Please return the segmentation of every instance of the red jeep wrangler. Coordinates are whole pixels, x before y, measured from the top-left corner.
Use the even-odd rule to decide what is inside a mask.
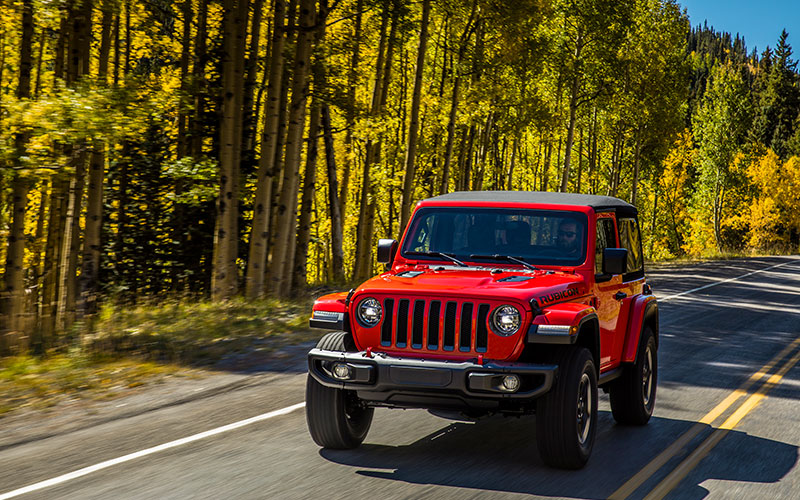
[[[591,454],[598,418],[598,387],[609,393],[613,416],[618,423],[640,425],[647,423],[654,409],[657,377],[658,318],[656,300],[645,280],[640,232],[636,207],[613,197],[540,192],[457,192],[420,201],[399,246],[395,240],[379,240],[378,260],[388,264],[387,271],[348,292],[323,296],[314,303],[310,326],[338,330],[324,336],[308,356],[309,370],[306,399],[307,422],[313,440],[323,448],[357,448],[368,433],[375,407],[426,408],[436,415],[464,419],[495,413],[510,415],[536,414],[536,438],[542,459],[552,467],[582,468]]]

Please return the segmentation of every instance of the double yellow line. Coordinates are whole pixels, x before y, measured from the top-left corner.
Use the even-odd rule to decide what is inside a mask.
[[[698,435],[709,426],[713,426],[715,430],[697,447],[649,493],[645,496],[645,500],[658,500],[663,498],[678,485],[693,468],[751,411],[765,398],[767,393],[780,382],[787,372],[800,361],[800,349],[773,374],[753,393],[719,426],[713,425],[732,405],[748,394],[751,387],[765,377],[788,355],[800,344],[800,336],[778,353],[774,358],[752,375],[740,386],[636,474],[609,496],[609,499],[623,499],[628,497],[671,459],[677,455]]]

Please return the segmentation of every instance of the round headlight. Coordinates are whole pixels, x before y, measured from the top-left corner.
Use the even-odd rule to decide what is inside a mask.
[[[357,311],[357,315],[360,322],[367,327],[374,327],[379,323],[382,317],[382,308],[378,300],[371,298],[366,298],[360,302]]]
[[[492,315],[492,326],[495,333],[502,336],[508,336],[512,335],[518,331],[521,325],[522,319],[520,311],[516,307],[509,305],[502,305],[496,309]]]

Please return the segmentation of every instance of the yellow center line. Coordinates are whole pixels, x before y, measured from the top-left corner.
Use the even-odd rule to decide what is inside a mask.
[[[751,386],[760,380],[767,374],[789,353],[800,343],[800,336],[778,353],[775,357],[753,374],[738,388],[730,394],[688,430],[619,488],[610,495],[608,499],[623,499],[629,496],[671,459],[679,453],[704,429],[712,423],[740,398],[746,395]]]
[[[644,500],[660,500],[673,490],[726,435],[739,424],[741,420],[759,404],[765,398],[767,393],[778,384],[789,370],[800,361],[800,350],[784,364],[779,371],[772,375],[759,389],[756,393],[752,395],[717,429],[646,496]]]

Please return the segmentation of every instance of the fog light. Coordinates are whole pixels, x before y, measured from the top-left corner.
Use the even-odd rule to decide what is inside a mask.
[[[502,382],[500,389],[507,392],[515,392],[519,389],[520,385],[520,378],[516,375],[507,375],[503,377]]]
[[[331,368],[332,373],[333,377],[339,380],[347,380],[351,378],[351,368],[347,364],[343,363],[334,363]]]

